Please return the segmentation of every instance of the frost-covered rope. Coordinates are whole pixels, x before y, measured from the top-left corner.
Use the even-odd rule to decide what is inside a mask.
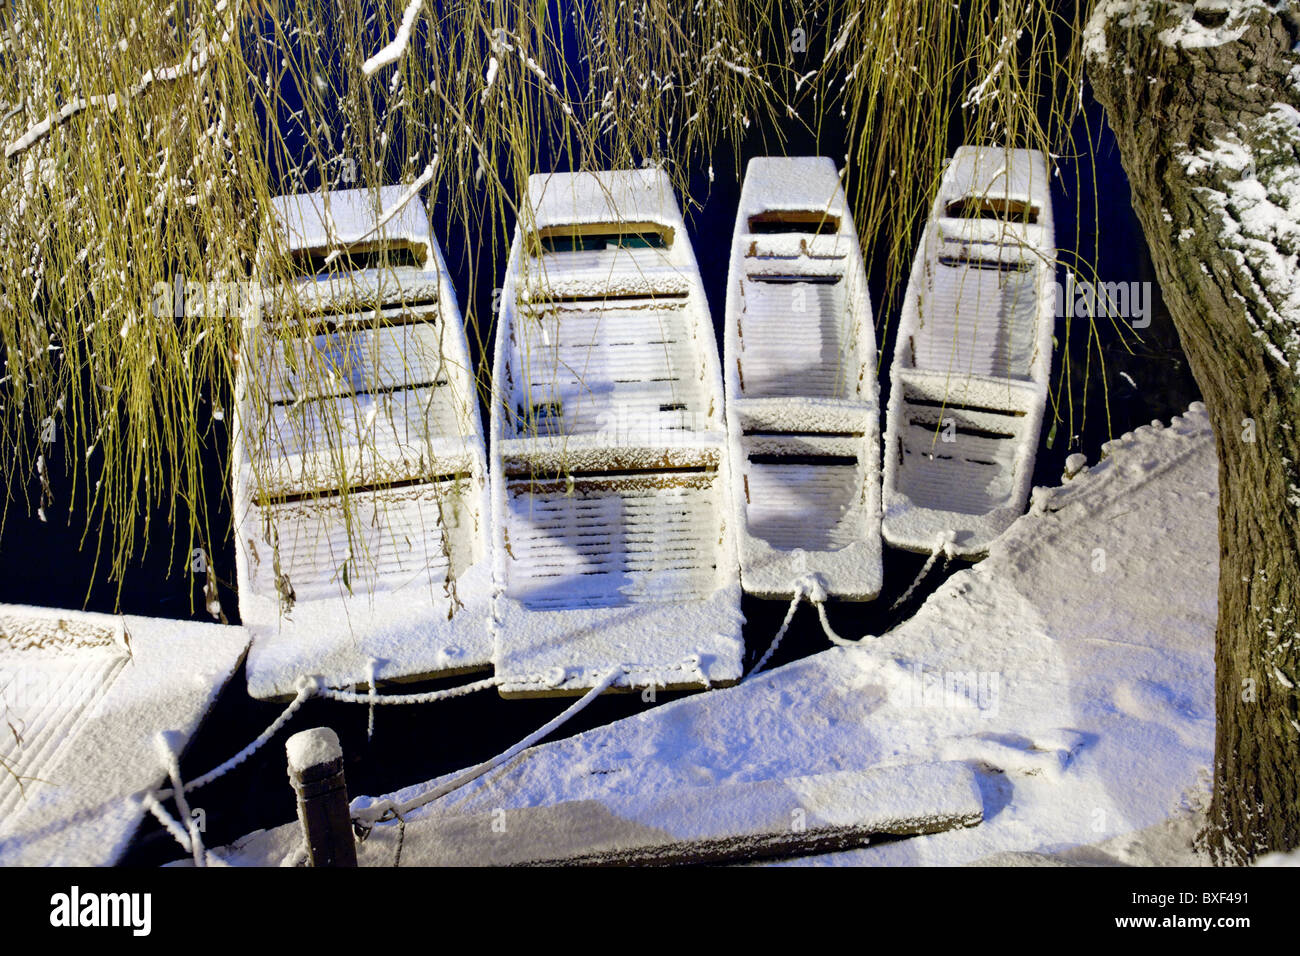
[[[159,733],[155,739],[158,752],[162,758],[173,786],[173,794],[178,811],[188,830],[190,846],[195,866],[201,868],[207,865],[206,854],[199,832],[198,822],[194,817],[184,794],[184,788],[180,772],[177,754],[164,733]]]
[[[153,814],[187,853],[192,853],[196,866],[206,866],[208,858],[198,833],[197,822],[193,817],[184,795],[216,780],[248,759],[278,733],[308,699],[315,697],[369,705],[368,739],[373,733],[375,704],[418,704],[457,697],[499,685],[500,681],[494,677],[439,691],[407,695],[380,695],[376,694],[375,663],[372,659],[368,668],[370,686],[366,695],[324,688],[316,677],[299,678],[295,697],[269,726],[247,746],[214,769],[186,783],[182,782],[177,755],[161,735],[156,742],[172,784],[171,788],[145,792],[138,798],[143,806]],[[528,738],[498,757],[467,772],[455,786],[460,786],[516,754],[576,714],[595,696],[609,687],[622,672],[620,668],[613,671],[595,688],[570,708]],[[187,822],[184,827],[165,810],[160,801],[175,798],[178,810]],[[304,846],[299,851],[285,860],[283,865],[295,866],[306,853]],[[419,806],[456,787],[437,791],[413,806]],[[394,808],[399,817],[410,808]]]
[[[386,798],[368,807],[360,803],[368,798],[360,797],[353,801],[352,819],[360,827],[368,830],[376,823],[394,818],[401,819],[414,810],[424,806],[458,789],[513,758],[545,737],[576,715],[613,684],[624,673],[624,667],[620,666],[610,670],[602,680],[571,706],[531,734],[498,755],[473,767],[444,784],[439,785],[400,804]]]
[[[144,807],[150,811],[181,846],[187,852],[192,852],[193,845],[187,832],[162,806],[155,794],[151,792],[146,792],[141,799]]]
[[[788,630],[801,601],[806,598],[816,611],[824,634],[832,644],[839,646],[854,647],[869,639],[871,634],[857,640],[842,638],[831,625],[825,607],[828,595],[824,582],[818,574],[809,574],[793,582],[794,593],[783,621],[767,650],[746,676],[746,681],[754,677],[765,666],[777,649]]]
[[[859,639],[849,639],[839,636],[831,626],[826,612],[824,600],[819,600],[810,596],[810,599],[816,610],[824,633],[831,643],[838,646],[857,646],[872,636],[866,635]]]
[[[316,677],[300,677],[296,696],[285,709],[254,741],[216,768],[183,784],[185,793],[191,792],[216,780],[248,759],[270,740],[288,722],[307,700],[316,697],[352,703],[377,704],[419,704],[456,697],[498,685],[499,680],[494,677],[448,689],[421,694],[403,695],[378,695],[374,693],[373,670],[370,689],[365,695],[322,687]],[[172,789],[157,790],[153,795],[158,801],[176,796],[175,780]],[[373,732],[373,713],[370,728]]]
[[[381,695],[373,693],[373,685],[370,691],[364,694],[327,688],[321,688],[316,692],[319,697],[340,702],[366,704],[372,707],[376,705],[405,705],[429,703],[461,696],[500,685],[500,678],[491,677],[446,689],[416,694],[394,695]]]
[[[377,700],[376,673],[376,659],[372,657],[367,661],[368,692],[369,702],[367,728],[367,742],[373,739],[375,713],[375,708]]]
[[[160,735],[156,742],[172,783],[172,788],[147,792],[140,798],[143,804],[171,834],[185,851],[193,854],[197,867],[206,865],[206,855],[197,832],[197,823],[192,816],[184,794],[210,783],[249,758],[279,731],[307,699],[315,695],[319,689],[314,677],[299,680],[297,695],[281,714],[261,735],[235,755],[209,772],[186,783],[182,783],[177,757],[167,741]],[[178,809],[187,820],[188,833],[162,806],[160,800],[174,797]]]
[[[766,651],[757,662],[746,677],[746,681],[754,677],[767,663],[773,655],[787,632],[798,607],[806,592],[802,582],[796,582],[794,595],[791,600],[785,617],[780,627]]]
[[[847,639],[838,635],[831,625],[825,608],[825,604],[829,596],[824,583],[818,574],[810,574],[804,581],[804,589],[809,601],[815,608],[822,628],[825,635],[831,643],[837,646],[852,647],[857,646],[872,637],[866,634],[861,639]]]
[[[925,563],[912,583],[906,590],[890,607],[891,613],[906,602],[929,573],[938,557],[942,554],[946,559],[952,556],[956,536],[954,531],[946,531],[939,534],[934,548]]]
[[[254,754],[278,732],[307,700],[319,693],[319,685],[315,678],[299,678],[298,690],[294,699],[285,709],[254,741],[223,763],[207,773],[193,779],[184,785],[185,792],[193,791],[212,782],[242,763]],[[158,791],[156,795],[160,800],[173,796],[173,790]]]

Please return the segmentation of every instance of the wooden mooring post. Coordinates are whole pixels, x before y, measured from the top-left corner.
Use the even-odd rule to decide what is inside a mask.
[[[337,735],[331,728],[307,729],[293,735],[286,743],[289,777],[297,796],[297,813],[311,865],[315,867],[357,867],[356,842],[352,830],[341,747]]]

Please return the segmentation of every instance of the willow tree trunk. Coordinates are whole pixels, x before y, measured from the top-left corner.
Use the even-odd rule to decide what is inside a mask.
[[[1220,580],[1216,654],[1216,738],[1213,795],[1206,834],[1209,848],[1220,862],[1237,862],[1300,844],[1300,666],[1300,278],[1300,51],[1300,4],[1262,0],[1180,4],[1163,0],[1097,0],[1084,40],[1089,77],[1113,127],[1162,290],[1212,419],[1219,461]]]

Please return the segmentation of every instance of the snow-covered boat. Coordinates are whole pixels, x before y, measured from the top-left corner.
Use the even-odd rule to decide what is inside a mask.
[[[271,228],[280,234],[262,244],[260,276],[275,247],[290,255],[300,277],[291,284],[265,287],[247,316],[237,376],[234,488],[240,614],[252,637],[248,666],[249,693],[259,698],[291,695],[299,675],[318,675],[331,687],[488,668],[492,647],[485,616],[490,594],[486,478],[482,428],[458,302],[423,203],[402,186],[278,197],[272,201]]]
[[[875,337],[861,248],[834,162],[826,158],[754,158],[747,167],[734,233],[728,282],[724,355],[733,496],[743,588],[761,597],[791,597],[799,580],[815,573],[830,595],[857,600],[874,599],[881,587],[879,404]]]
[[[1054,277],[1055,243],[1047,161],[1039,151],[961,146],[947,166],[914,263],[902,311],[891,374],[884,452],[883,534],[888,544],[928,553],[950,534],[949,553],[975,558],[1025,510],[1047,397],[1055,313]]]
[[[513,242],[497,332],[491,426],[497,676],[504,696],[576,693],[595,686],[615,667],[623,670],[614,687],[686,687],[730,682],[741,676],[742,647],[739,578],[732,523],[727,520],[727,450],[718,352],[697,264],[669,178],[658,170],[533,175]]]
[[[179,758],[244,657],[249,638],[241,628],[214,624],[0,604],[0,866],[103,866],[119,862],[147,814],[141,795],[166,784],[168,772],[160,754],[160,742]]]

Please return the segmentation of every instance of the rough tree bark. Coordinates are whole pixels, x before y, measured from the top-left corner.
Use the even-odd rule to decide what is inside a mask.
[[[1300,21],[1300,3],[1271,0],[1202,0],[1196,4],[1158,0],[1097,0],[1084,38],[1089,78],[1115,132],[1161,287],[1212,420],[1220,466],[1220,571],[1216,661],[1216,738],[1213,795],[1205,838],[1217,861],[1231,863],[1300,844],[1300,622],[1300,267]]]

